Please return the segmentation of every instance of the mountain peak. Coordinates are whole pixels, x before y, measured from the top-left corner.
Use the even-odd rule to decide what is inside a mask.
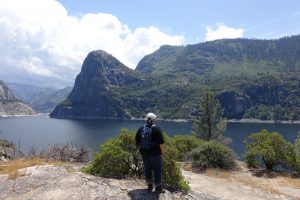
[[[90,80],[97,79],[100,84],[100,81],[102,85],[121,85],[131,83],[137,80],[136,76],[136,72],[126,66],[113,56],[110,54],[102,50],[97,50],[89,53],[83,62],[82,69],[80,73],[77,78],[80,79]]]
[[[104,59],[106,58],[113,57],[112,55],[103,50],[93,50],[95,51],[91,51],[87,56],[87,57],[94,56],[98,58],[100,57]]]
[[[100,75],[98,74],[104,71],[102,70],[106,70],[119,69],[128,70],[129,68],[127,67],[118,60],[113,56],[102,50],[95,50],[97,51],[93,51],[88,54],[83,63],[82,70],[83,73],[88,73],[93,76],[94,75]]]
[[[89,53],[83,63],[81,71],[76,78],[74,87],[64,104],[59,104],[50,116],[52,117],[81,118],[121,118],[128,117],[124,108],[119,99],[114,96],[113,90],[120,87],[134,83],[140,80],[136,72],[127,67],[114,57],[102,50],[97,50]]]

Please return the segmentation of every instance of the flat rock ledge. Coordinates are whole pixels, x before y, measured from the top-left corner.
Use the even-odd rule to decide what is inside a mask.
[[[128,179],[111,179],[93,176],[79,172],[74,172],[62,166],[40,165],[19,170],[19,176],[15,179],[8,179],[8,175],[0,175],[0,199],[5,199],[22,200],[26,199],[30,200],[41,199],[46,200],[51,199],[60,200],[99,199],[106,199],[123,200],[127,199],[150,200],[154,199],[169,200],[173,199],[208,200],[217,200],[218,198],[196,191],[191,191],[187,194],[177,193],[167,191],[164,193],[158,195],[153,192],[147,192],[145,189],[145,184],[142,180]]]

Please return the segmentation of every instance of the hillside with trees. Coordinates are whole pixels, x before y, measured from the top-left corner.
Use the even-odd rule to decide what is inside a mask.
[[[153,53],[144,57],[138,64],[134,71],[126,70],[123,65],[119,68],[114,66],[110,71],[106,60],[100,57],[88,63],[90,70],[96,69],[94,74],[90,74],[89,79],[94,81],[92,85],[83,85],[79,88],[88,88],[90,96],[101,93],[100,100],[93,107],[101,106],[110,111],[109,115],[93,115],[88,118],[138,118],[143,117],[144,113],[151,111],[156,112],[161,118],[170,119],[193,119],[198,113],[198,104],[199,100],[206,90],[212,91],[224,109],[224,117],[231,119],[252,118],[264,120],[300,120],[300,35],[271,40],[243,39],[226,39],[184,46],[163,46]],[[76,118],[70,105],[83,105],[87,103],[78,100],[72,91],[71,95],[62,104],[58,106],[60,110],[56,110],[52,117],[69,117],[65,112],[72,112],[72,118]],[[86,82],[83,75],[80,76],[81,83]],[[124,80],[133,80],[131,81],[118,81],[120,76]],[[100,93],[92,88],[102,88]],[[78,86],[79,77],[74,87]],[[79,113],[80,117],[86,117]],[[91,105],[87,104],[90,110]]]

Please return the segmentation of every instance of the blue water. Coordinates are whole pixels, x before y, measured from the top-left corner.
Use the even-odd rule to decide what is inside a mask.
[[[135,120],[80,120],[58,119],[52,119],[44,115],[32,117],[22,117],[0,118],[0,138],[4,138],[13,142],[18,146],[19,144],[22,151],[26,153],[32,148],[37,150],[41,150],[53,144],[62,144],[71,143],[75,145],[79,145],[84,144],[96,150],[98,149],[100,143],[119,134],[121,128],[124,127],[130,130],[136,131],[143,123],[143,121]],[[272,124],[250,123],[229,123],[225,135],[233,139],[231,146],[238,155],[242,154],[244,150],[244,146],[243,141],[247,135],[266,129],[270,131],[276,131],[282,134],[285,139],[291,142],[294,142],[300,129],[300,124]],[[190,122],[181,122],[157,121],[157,125],[170,136],[177,134],[190,134],[192,127]]]

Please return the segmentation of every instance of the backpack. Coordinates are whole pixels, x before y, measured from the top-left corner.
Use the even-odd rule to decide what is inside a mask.
[[[152,140],[152,128],[154,125],[150,126],[152,127],[147,127],[145,124],[144,126],[141,133],[140,146],[141,149],[151,149],[155,144]]]

